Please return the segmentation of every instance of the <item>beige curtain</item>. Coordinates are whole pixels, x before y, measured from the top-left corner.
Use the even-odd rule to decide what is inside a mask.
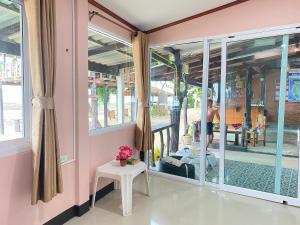
[[[149,88],[148,65],[148,42],[147,35],[141,32],[138,32],[132,36],[133,53],[133,57],[135,70],[136,84],[138,104],[137,120],[135,132],[135,141],[136,149],[140,151],[146,152],[147,150],[152,149],[153,144],[152,139],[151,124],[149,111],[148,96]]]
[[[32,204],[36,204],[40,200],[47,202],[51,200],[57,193],[62,193],[63,188],[62,181],[62,176],[56,128],[55,110],[53,97],[54,93],[55,77],[55,27],[54,0],[24,0],[28,28],[29,55],[33,94],[32,105],[32,139],[33,161],[33,174],[32,197]]]

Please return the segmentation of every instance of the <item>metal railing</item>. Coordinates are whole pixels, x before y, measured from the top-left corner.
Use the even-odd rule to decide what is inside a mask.
[[[152,127],[152,132],[153,148],[151,151],[151,166],[154,167],[155,167],[155,155],[154,148],[155,134],[158,133],[159,133],[160,141],[160,158],[163,158],[165,149],[164,138],[163,132],[166,130],[166,139],[167,137],[166,144],[167,156],[169,156],[170,150],[171,133],[170,129],[176,124],[168,123],[163,123],[165,124],[160,124],[153,126]]]

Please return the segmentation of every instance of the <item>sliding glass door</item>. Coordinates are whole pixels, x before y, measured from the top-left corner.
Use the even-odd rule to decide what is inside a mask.
[[[215,39],[207,39],[203,41],[164,46],[151,49],[151,83],[150,110],[153,128],[154,146],[149,155],[151,169],[156,171],[193,179],[199,183],[215,186],[224,190],[279,202],[285,201],[300,205],[299,186],[300,110],[300,33],[295,33],[296,29],[289,29],[255,34],[226,37]]]
[[[224,184],[236,187],[285,196],[297,198],[298,188],[299,146],[300,107],[299,94],[300,66],[299,68],[300,50],[299,34],[291,34],[237,41],[229,41],[226,45],[226,72],[225,95],[225,127],[224,140],[225,144],[224,165]]]

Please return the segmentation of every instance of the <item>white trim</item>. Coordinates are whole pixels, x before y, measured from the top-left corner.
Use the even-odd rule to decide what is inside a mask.
[[[219,149],[220,153],[219,166],[219,183],[221,187],[223,186],[225,173],[224,171],[225,167],[225,150],[226,142],[225,144],[226,128],[226,124],[225,126],[226,120],[226,75],[227,65],[226,61],[227,57],[227,44],[225,40],[223,40],[221,44],[222,47],[221,52],[221,79],[220,92],[221,90],[220,99],[220,145]]]
[[[100,128],[92,130],[89,131],[89,136],[95,136],[103,134],[112,132],[127,128],[131,126],[135,125],[135,122],[129,122],[127,123],[114,125],[112,126]]]
[[[291,28],[287,28],[283,29],[281,28],[277,29],[263,30],[262,31],[253,33],[245,34],[231,35],[233,36],[224,37],[224,39],[228,42],[241,41],[254,39],[259,38],[271,37],[284,35],[285,34],[289,34],[298,33],[300,30],[299,28],[295,27],[289,27]]]
[[[122,43],[130,47],[132,47],[131,40],[120,36],[113,33],[112,32],[105,29],[90,22],[89,21],[88,28],[95,32],[100,34],[106,37]]]
[[[206,186],[216,189],[221,190],[220,187],[219,183],[215,183],[206,181],[204,182],[204,186]]]
[[[23,79],[22,83],[23,93],[23,133],[25,141],[25,143],[31,143],[31,139],[32,133],[31,134],[32,122],[32,117],[31,119],[32,111],[31,103],[32,95],[31,75],[29,58],[28,51],[29,53],[28,44],[28,37],[27,32],[28,34],[27,25],[26,14],[23,4],[21,7],[21,15],[22,19],[21,26],[21,53],[22,71],[22,75]]]
[[[280,194],[282,167],[282,149],[284,137],[284,130],[285,110],[286,86],[288,70],[289,44],[289,35],[283,35],[282,38],[281,66],[280,77],[280,92],[278,106],[278,112],[277,133],[276,151],[275,164],[275,192],[276,194]]]
[[[31,143],[24,138],[20,138],[20,139],[9,140],[1,142],[0,143],[0,158],[3,157],[4,157],[17,154],[18,153],[29,151],[31,151]]]
[[[287,202],[289,205],[296,206],[300,207],[300,203],[297,199],[285,196],[279,195],[278,195],[271,193],[263,192],[249,189],[238,187],[227,185],[223,185],[223,186],[222,190],[233,193],[242,195],[256,198],[279,203]]]
[[[206,148],[207,118],[207,101],[208,93],[207,95],[208,86],[209,66],[209,44],[208,39],[204,40],[203,53],[203,63],[202,94],[202,104],[201,109],[202,107],[201,114],[201,137],[200,158],[200,184],[204,184],[206,176]]]
[[[0,142],[0,157],[6,157],[4,156],[14,155],[21,152],[31,151],[31,99],[32,95],[31,90],[31,79],[29,67],[27,37],[27,28],[25,12],[23,1],[15,1],[9,0],[17,4],[19,4],[20,8],[20,30],[21,40],[20,47],[21,69],[22,79],[21,83],[22,91],[22,135],[24,137],[9,140],[5,140]]]

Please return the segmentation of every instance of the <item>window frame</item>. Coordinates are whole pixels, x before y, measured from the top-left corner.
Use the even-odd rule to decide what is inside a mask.
[[[0,141],[0,157],[18,153],[31,150],[31,100],[32,96],[31,85],[31,79],[29,66],[28,49],[27,32],[28,34],[27,27],[25,9],[23,0],[10,0],[10,1],[19,5],[21,10],[20,15],[20,44],[20,55],[22,66],[21,64],[22,84],[22,113],[23,137],[9,140]]]
[[[120,123],[108,126],[95,128],[96,129],[90,129],[89,127],[89,136],[93,136],[102,134],[110,132],[129,127],[134,124],[136,123],[137,113],[137,91],[135,87],[134,106],[134,108],[131,108],[131,112],[135,114],[133,116],[131,120],[132,121],[127,121],[126,123],[123,117],[122,123]],[[92,30],[94,32],[104,36],[113,40],[124,44],[131,48],[132,48],[132,43],[128,42],[130,41],[125,39],[110,32],[106,30],[91,23],[89,23],[88,26],[88,30]],[[124,101],[123,104],[123,108],[122,112],[124,113]],[[89,74],[90,70],[88,70]],[[89,116],[88,114],[88,118],[89,120]]]

